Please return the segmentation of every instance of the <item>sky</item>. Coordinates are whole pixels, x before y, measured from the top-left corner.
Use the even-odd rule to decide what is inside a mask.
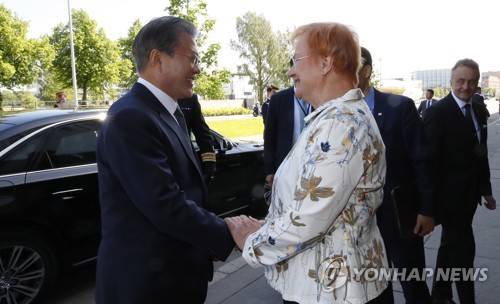
[[[230,47],[230,40],[237,40],[236,25],[236,18],[250,11],[262,16],[270,22],[275,33],[290,30],[307,23],[328,21],[339,22],[350,26],[358,35],[361,44],[371,52],[375,68],[381,75],[383,79],[394,78],[402,78],[409,79],[412,71],[431,69],[450,69],[458,59],[470,58],[478,62],[481,72],[500,71],[500,23],[497,17],[500,12],[500,1],[484,0],[332,0],[313,0],[301,1],[279,0],[251,0],[247,1],[215,0],[206,0],[208,15],[216,20],[214,31],[210,33],[210,41],[221,43],[222,49],[219,53],[219,64],[235,72],[239,57]],[[165,0],[69,0],[72,9],[84,9],[110,39],[115,40],[126,35],[134,20],[139,19],[143,25],[153,18],[166,14],[165,9],[169,2]],[[68,0],[0,0],[3,5],[14,13],[21,19],[29,22],[28,38],[37,38],[44,34],[50,34],[57,23],[68,23]]]

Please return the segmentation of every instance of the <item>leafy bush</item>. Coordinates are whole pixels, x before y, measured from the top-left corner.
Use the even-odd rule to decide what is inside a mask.
[[[251,110],[241,107],[237,108],[229,108],[209,109],[202,109],[202,112],[203,116],[219,116],[236,115],[251,114],[252,112]]]

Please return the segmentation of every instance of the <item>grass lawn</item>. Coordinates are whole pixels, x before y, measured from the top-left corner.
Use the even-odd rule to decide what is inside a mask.
[[[231,139],[239,137],[250,136],[256,135],[263,134],[264,127],[261,117],[254,117],[246,119],[229,120],[207,121],[207,124],[214,130],[222,134],[228,138]]]

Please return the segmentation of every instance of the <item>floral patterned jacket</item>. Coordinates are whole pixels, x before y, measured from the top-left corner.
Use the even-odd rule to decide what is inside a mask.
[[[387,283],[384,277],[379,275],[382,270],[389,271],[384,245],[376,223],[375,211],[382,202],[386,167],[384,146],[375,121],[359,89],[353,89],[340,98],[325,103],[305,118],[306,126],[298,140],[276,173],[273,184],[270,208],[264,226],[247,238],[243,252],[244,259],[254,267],[266,265],[265,273],[269,284],[283,295],[284,299],[301,303],[364,303],[377,297],[386,287]]]

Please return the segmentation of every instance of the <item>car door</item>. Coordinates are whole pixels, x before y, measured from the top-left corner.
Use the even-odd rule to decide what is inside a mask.
[[[208,185],[209,201],[209,205],[208,209],[221,216],[225,216],[234,213],[248,213],[252,204],[262,199],[263,193],[262,149],[248,149],[242,145],[229,141],[218,133],[214,133],[215,143],[217,158],[215,177]]]
[[[17,149],[17,153],[28,154],[25,150],[34,155],[29,160],[24,183],[16,185],[16,193],[18,193],[17,203],[22,205],[22,212],[17,212],[24,220],[37,222],[53,231],[57,235],[65,253],[62,257],[69,257],[68,263],[72,263],[95,256],[100,236],[100,212],[98,198],[97,167],[95,153],[98,133],[101,125],[100,121],[96,119],[65,122],[48,128]],[[37,150],[26,149],[34,143],[37,145]]]

